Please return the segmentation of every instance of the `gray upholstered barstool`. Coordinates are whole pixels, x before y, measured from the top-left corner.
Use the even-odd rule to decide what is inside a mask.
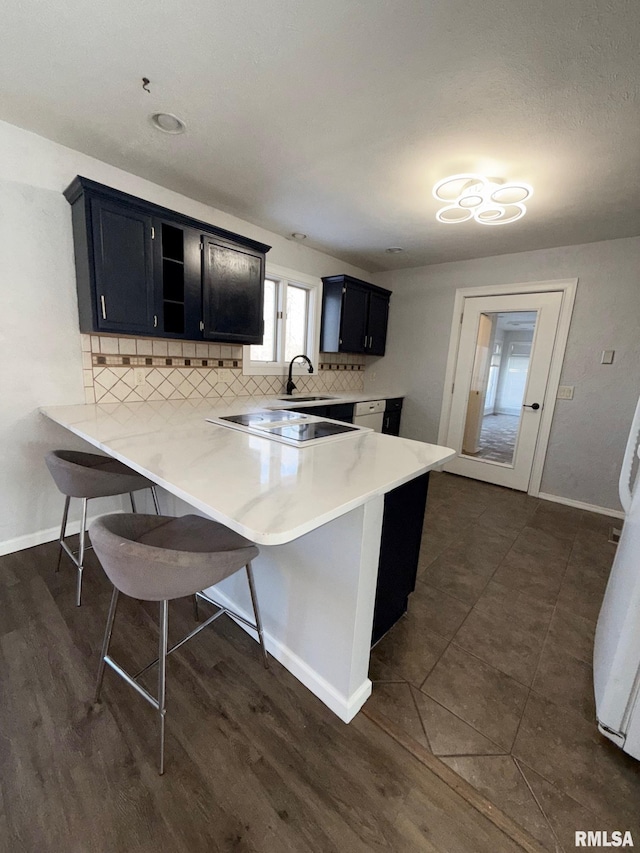
[[[91,524],[89,533],[95,552],[114,587],[108,616],[100,662],[95,697],[98,703],[106,664],[114,670],[158,711],[160,728],[159,773],[164,773],[164,739],[166,704],[166,657],[225,612],[257,631],[265,667],[268,663],[251,564],[260,551],[253,543],[221,524],[198,516],[189,515],[178,518],[137,514],[114,514],[100,517]],[[119,592],[137,599],[160,602],[159,643],[159,657],[133,676],[128,673],[109,656],[109,649],[118,600]],[[218,611],[168,650],[168,600],[195,595],[217,607]],[[254,624],[203,593],[204,589],[213,586],[242,568],[246,570],[255,619]],[[158,697],[154,697],[139,683],[138,678],[158,663]]]
[[[79,607],[81,603],[82,580],[85,546],[85,536],[88,500],[99,497],[113,496],[129,493],[132,507],[135,513],[134,491],[151,488],[155,509],[159,515],[157,494],[153,483],[113,458],[96,454],[67,450],[57,450],[46,454],[45,461],[57,487],[65,496],[65,500],[59,542],[60,546],[56,571],[59,570],[63,549],[77,568],[77,580],[76,603]],[[82,515],[78,554],[74,554],[65,542],[66,528],[71,497],[82,499]]]

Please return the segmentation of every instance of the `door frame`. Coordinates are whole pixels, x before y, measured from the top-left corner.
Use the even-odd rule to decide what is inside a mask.
[[[544,292],[562,292],[562,301],[548,380],[527,493],[533,496],[539,495],[554,411],[578,284],[578,278],[461,288],[456,289],[448,352],[438,438],[438,444],[445,445],[448,433],[453,392],[465,299],[487,296],[523,295]]]

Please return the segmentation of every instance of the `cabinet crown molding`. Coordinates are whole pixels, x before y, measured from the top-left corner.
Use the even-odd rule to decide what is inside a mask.
[[[391,291],[357,278],[348,274],[341,274],[339,275],[335,275],[323,277],[322,280],[324,284],[344,284],[348,283],[354,285],[360,286],[370,291],[374,291],[389,298],[391,297],[393,291]]]
[[[242,245],[265,254],[270,250],[271,246],[205,222],[105,185],[82,176],[77,176],[64,191],[64,195],[68,202],[72,205],[85,193],[126,204],[154,217],[170,219],[185,226],[200,230],[204,233]]]

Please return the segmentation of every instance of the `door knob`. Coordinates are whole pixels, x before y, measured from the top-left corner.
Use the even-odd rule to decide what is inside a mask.
[[[534,410],[536,410],[540,409],[540,404],[538,403],[534,403],[532,404],[523,404],[523,407],[528,407]]]

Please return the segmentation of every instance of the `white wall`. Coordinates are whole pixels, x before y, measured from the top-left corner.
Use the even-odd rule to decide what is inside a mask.
[[[61,191],[79,174],[273,246],[267,260],[279,265],[317,276],[349,272],[358,277],[367,277],[365,272],[319,252],[204,205],[19,128],[0,122],[0,361],[2,402],[0,408],[0,554],[52,538],[61,516],[62,499],[52,483],[43,462],[44,453],[51,448],[80,446],[77,440],[38,414],[39,405],[84,403],[70,208]],[[121,505],[105,499],[95,503],[94,512]]]
[[[557,401],[541,488],[542,492],[618,510],[617,480],[629,426],[640,390],[640,237],[464,261],[374,275],[374,282],[392,290],[387,356],[371,364],[365,375],[366,392],[387,386],[399,376],[408,395],[403,416],[403,436],[434,442],[437,437],[455,292],[457,288],[577,277],[579,282],[561,382],[576,387],[573,401]],[[600,365],[600,355],[603,348],[616,350],[614,365]]]

